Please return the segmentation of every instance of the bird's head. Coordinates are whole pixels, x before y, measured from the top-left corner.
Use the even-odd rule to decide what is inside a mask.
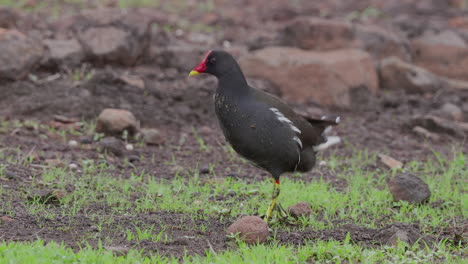
[[[206,73],[211,74],[217,77],[220,77],[229,73],[235,70],[239,69],[239,67],[232,55],[225,51],[221,50],[211,50],[207,52],[204,58],[189,74],[189,76],[193,76],[202,73]]]

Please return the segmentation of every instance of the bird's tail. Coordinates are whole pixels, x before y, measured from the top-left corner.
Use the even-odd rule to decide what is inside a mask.
[[[338,116],[323,116],[320,120],[316,119],[306,119],[315,126],[321,127],[321,125],[323,130],[322,137],[324,138],[324,142],[316,146],[314,146],[314,151],[320,151],[328,148],[341,142],[341,138],[338,136],[328,136],[332,129],[332,126],[338,125],[340,122],[340,117]]]

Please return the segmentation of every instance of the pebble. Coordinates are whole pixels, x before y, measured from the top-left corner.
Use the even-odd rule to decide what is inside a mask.
[[[422,179],[415,175],[408,173],[403,173],[405,174],[400,174],[391,179],[388,183],[388,186],[393,196],[395,201],[403,200],[413,204],[417,204],[422,203],[429,200],[431,193],[428,186]]]
[[[70,140],[68,143],[69,146],[73,148],[77,147],[78,146],[78,142],[75,140]]]
[[[298,218],[303,216],[307,216],[311,214],[312,213],[311,206],[309,203],[305,202],[300,202],[296,204],[289,207],[288,208],[288,212],[294,217]]]
[[[132,163],[135,163],[140,161],[140,158],[136,155],[129,155],[128,157],[128,161]]]
[[[210,170],[208,166],[204,166],[200,168],[199,173],[202,174],[207,174],[211,171]]]
[[[261,243],[266,241],[268,236],[268,224],[264,220],[259,217],[255,216],[245,216],[238,220],[228,227],[227,232],[228,235],[234,235],[239,234],[240,239],[244,241],[244,242],[248,244]]]

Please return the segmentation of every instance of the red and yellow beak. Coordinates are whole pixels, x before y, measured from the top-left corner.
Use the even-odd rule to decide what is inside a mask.
[[[205,72],[206,68],[207,68],[206,63],[208,57],[211,52],[211,49],[205,56],[201,63],[196,66],[189,74],[189,76],[193,76],[198,74],[201,73]]]
[[[191,70],[193,71],[190,71],[189,76],[193,76],[199,74],[200,72],[195,70]]]

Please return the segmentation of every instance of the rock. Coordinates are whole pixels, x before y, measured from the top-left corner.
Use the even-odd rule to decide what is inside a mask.
[[[45,50],[43,43],[39,40],[31,38],[16,30],[6,30],[0,28],[0,50],[3,52],[0,52],[0,79],[17,80],[25,77],[36,66],[37,66],[43,55]]]
[[[364,50],[370,53],[374,58],[378,59],[382,59],[386,57],[393,56],[397,57],[405,61],[411,61],[410,45],[409,41],[405,38],[395,32],[388,30],[382,28],[374,25],[356,25],[356,37],[359,41],[359,47]]]
[[[145,82],[143,78],[139,76],[133,75],[129,75],[128,74],[120,76],[120,80],[121,80],[129,85],[143,90],[144,88],[145,90]]]
[[[184,167],[183,167],[179,165],[175,165],[171,167],[170,170],[171,174],[175,176],[176,175],[180,175],[185,170]]]
[[[129,248],[124,246],[104,246],[104,249],[112,252],[118,256],[122,256],[127,254],[129,250]]]
[[[461,36],[458,35],[455,31],[449,30],[443,30],[443,31],[436,33],[431,32],[427,32],[420,37],[419,40],[425,42],[425,43],[436,44],[451,46],[462,47],[466,47],[466,43]]]
[[[194,66],[198,65],[198,64],[207,51],[206,46],[195,46],[187,44],[180,45],[169,45],[164,47],[160,47],[156,50],[152,49],[151,57],[154,62],[164,68],[173,68],[177,69],[182,72],[189,72]]]
[[[4,173],[6,178],[10,180],[14,180],[14,179],[18,178],[18,176],[16,172],[12,170],[6,169]]]
[[[148,54],[149,46],[150,42],[152,18],[133,12],[127,12],[117,9],[101,9],[97,10],[86,10],[82,12],[74,19],[73,28],[78,40],[83,48],[88,59],[99,64],[108,63],[113,63],[127,66],[131,66],[136,64],[138,60]]]
[[[121,109],[115,109],[107,108],[102,111],[99,116],[96,125],[96,132],[103,133],[110,135],[120,135],[126,130],[132,137],[139,129],[139,123],[135,117],[130,111]]]
[[[135,150],[134,149],[134,148],[133,144],[126,144],[125,146],[126,150],[131,151]]]
[[[399,169],[403,168],[403,163],[387,155],[383,154],[378,154],[378,156],[381,162],[387,166],[391,169]]]
[[[433,92],[443,87],[444,82],[436,75],[420,67],[407,63],[396,57],[389,57],[381,60],[379,67],[379,75],[382,87],[389,89],[402,89],[409,93],[418,93]]]
[[[153,128],[147,128],[141,130],[141,134],[143,135],[143,139],[146,144],[149,145],[160,145],[164,143],[165,142],[165,138],[163,134],[157,129]]]
[[[373,61],[369,54],[359,50],[339,50],[327,52],[322,52],[306,51],[294,48],[278,47],[272,47],[256,51],[245,57],[241,58],[240,63],[243,68],[246,75],[254,77],[260,77],[269,80],[280,88],[282,95],[288,99],[295,100],[301,102],[313,100],[324,105],[331,105],[343,107],[350,107],[352,102],[352,91],[355,89],[366,89],[370,94],[375,94],[378,89],[378,82],[377,75]]]
[[[79,142],[82,144],[92,144],[93,142],[93,138],[89,136],[82,136],[81,138],[80,136]]]
[[[78,142],[75,140],[70,140],[68,143],[69,147],[74,148],[76,148],[78,146]]]
[[[17,10],[16,10],[12,8],[0,8],[0,28],[5,28],[9,29],[14,28],[16,27],[21,18],[21,17]]]
[[[28,195],[28,200],[33,201],[35,201],[46,204],[58,204],[62,198],[66,195],[64,191],[56,189],[52,190],[37,190],[33,192],[29,197]]]
[[[238,220],[228,227],[227,232],[228,235],[232,235],[239,234],[241,240],[248,244],[261,243],[265,242],[268,236],[268,224],[262,219],[256,216],[245,216]]]
[[[126,147],[124,142],[114,137],[106,137],[99,142],[99,144],[103,151],[110,153],[112,153],[118,157],[123,156],[123,155],[126,151]]]
[[[211,136],[214,132],[214,131],[211,127],[207,126],[202,126],[198,131],[201,136]]]
[[[5,216],[1,216],[0,219],[1,221],[6,222],[13,222],[16,220],[8,216],[4,215]]]
[[[457,106],[453,104],[449,103],[445,103],[441,108],[433,112],[433,114],[439,116],[443,118],[447,118],[456,121],[464,122],[464,115],[461,109]]]
[[[436,134],[431,132],[424,128],[420,126],[416,126],[411,130],[415,133],[427,139],[435,140],[436,141],[440,140],[440,136]]]
[[[425,35],[412,41],[412,46],[414,53],[414,60],[415,64],[428,70],[436,74],[455,79],[468,80],[468,75],[465,73],[468,72],[468,46],[454,31],[442,31],[441,33],[435,34]]]
[[[72,170],[77,170],[78,169],[78,165],[74,163],[70,163],[68,167]]]
[[[140,161],[140,157],[136,155],[129,155],[128,157],[128,161],[131,163],[136,163]]]
[[[411,118],[409,122],[410,126],[420,126],[425,128],[430,131],[438,133],[444,133],[453,136],[463,138],[468,131],[468,125],[465,123],[452,121],[428,114],[429,115],[416,115]]]
[[[411,59],[408,40],[395,32],[373,25],[368,25],[352,24],[348,22],[329,19],[325,19],[313,17],[300,17],[293,20],[285,26],[279,37],[279,41],[280,45],[293,46],[309,50],[326,51],[340,49],[358,48],[369,52],[374,58],[379,59],[389,56],[395,56],[407,61]]]
[[[56,168],[60,167],[64,167],[65,163],[62,160],[58,159],[45,159],[44,162],[47,166],[52,167],[56,167]]]
[[[410,203],[417,204],[425,202],[429,200],[431,193],[427,184],[421,179],[413,174],[406,173],[404,174],[400,174],[391,179],[388,183],[389,188],[396,202],[401,200],[406,201]]]
[[[289,207],[288,208],[288,212],[294,217],[299,218],[303,216],[307,216],[311,214],[312,213],[311,206],[309,203],[305,202],[300,202],[296,204]]]
[[[84,52],[79,42],[75,39],[60,40],[52,39],[45,39],[44,43],[49,53],[48,58],[46,64],[62,66],[74,67],[79,66],[84,59]]]
[[[358,45],[351,23],[334,20],[311,17],[299,17],[286,25],[281,33],[280,42],[283,45],[297,47],[304,49],[310,49],[324,51],[331,50],[354,47],[355,49]]]
[[[202,166],[199,171],[200,174],[208,174],[210,172],[210,168],[207,166]]]
[[[394,223],[396,224],[391,224],[380,229],[374,236],[374,240],[379,241],[382,245],[397,246],[399,240],[408,244],[408,245],[412,245],[417,242],[423,243],[424,242],[430,242],[425,238],[424,238],[418,229],[409,224],[399,223]]]

